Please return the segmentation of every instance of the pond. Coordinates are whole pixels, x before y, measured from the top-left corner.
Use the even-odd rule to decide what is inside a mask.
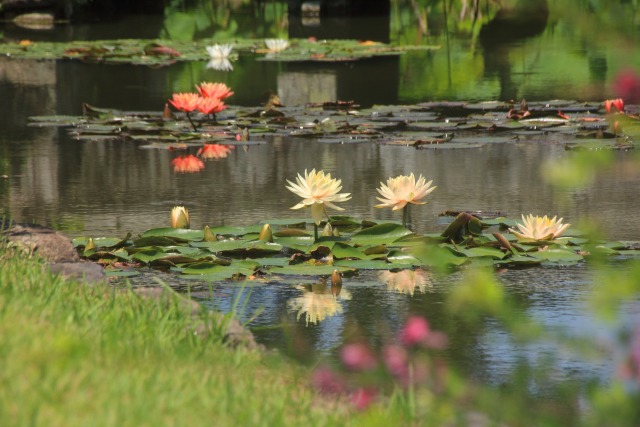
[[[224,20],[201,4],[200,9],[166,10],[163,16],[128,16],[104,25],[64,25],[36,33],[10,24],[3,24],[4,42],[23,39],[56,41],[162,37],[169,40],[241,37],[351,37],[401,44],[435,45],[437,49],[343,62],[281,62],[256,60],[256,56],[243,54],[233,61],[233,71],[218,71],[207,67],[207,61],[181,62],[165,67],[84,63],[76,60],[31,60],[0,57],[0,200],[3,214],[22,222],[37,222],[63,231],[69,236],[124,237],[129,231],[135,235],[154,227],[169,226],[169,210],[179,204],[189,207],[193,229],[207,225],[247,225],[274,218],[299,218],[299,212],[288,209],[298,202],[284,185],[305,169],[322,169],[342,180],[343,190],[352,194],[346,214],[365,219],[401,221],[401,214],[376,208],[375,189],[387,178],[407,173],[423,174],[438,187],[429,197],[429,204],[411,209],[410,225],[417,232],[441,232],[452,219],[438,215],[447,209],[500,212],[513,218],[529,213],[557,215],[572,224],[595,223],[609,239],[640,240],[640,169],[633,151],[612,151],[612,164],[597,172],[587,186],[570,190],[551,185],[543,176],[543,164],[564,159],[573,153],[565,149],[564,137],[541,131],[512,141],[482,145],[480,148],[420,149],[356,139],[324,142],[318,139],[283,136],[261,138],[262,145],[238,146],[223,158],[207,161],[204,170],[195,174],[175,174],[170,161],[180,153],[123,140],[75,140],[67,129],[29,126],[29,116],[82,114],[82,103],[128,111],[161,111],[173,92],[194,91],[194,85],[204,81],[226,82],[235,92],[230,105],[258,108],[267,92],[277,93],[285,106],[353,99],[362,110],[376,105],[411,105],[431,101],[531,101],[558,99],[599,102],[614,96],[617,74],[633,66],[640,70],[638,15],[632,2],[532,1],[539,6],[534,11],[520,12],[520,18],[506,19],[487,3],[473,15],[457,3],[446,10],[439,1],[416,10],[406,1],[391,1],[389,15],[382,18],[321,19],[310,24],[288,15],[285,4],[267,1],[261,9],[244,3]],[[315,354],[329,354],[358,328],[360,332],[378,343],[385,334],[398,330],[409,313],[425,315],[436,329],[444,330],[451,338],[447,354],[460,368],[493,383],[501,383],[522,357],[534,357],[550,350],[545,345],[521,347],[501,327],[490,322],[471,332],[451,323],[442,304],[450,288],[462,278],[459,272],[446,276],[425,273],[412,291],[387,284],[379,271],[364,271],[346,280],[335,315],[308,325],[295,300],[310,292],[291,283],[253,283],[244,287],[235,282],[206,283],[191,293],[204,304],[224,311],[231,309],[239,294],[249,299],[243,313],[246,319],[261,308],[264,311],[250,324],[261,341],[307,361]],[[507,270],[497,276],[521,309],[551,328],[569,328],[569,333],[592,334],[595,329],[612,342],[614,336],[598,324],[585,302],[595,285],[585,265]],[[558,355],[560,371],[583,378],[608,378],[614,371],[613,360],[590,363],[577,356]],[[623,325],[639,321],[640,303],[627,304],[619,316]],[[185,284],[176,275],[157,273],[164,282],[177,287]],[[349,33],[346,28],[367,29],[362,33]],[[520,23],[522,13],[531,18]]]

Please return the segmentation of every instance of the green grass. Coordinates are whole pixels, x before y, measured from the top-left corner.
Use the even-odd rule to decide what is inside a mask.
[[[277,355],[225,347],[217,330],[205,339],[193,335],[194,319],[177,305],[162,305],[155,301],[142,298],[128,291],[117,291],[108,287],[92,288],[45,273],[40,263],[20,256],[11,256],[0,249],[0,416],[3,426],[174,426],[219,426],[342,425],[355,423],[350,412],[325,403],[323,399],[314,395],[308,383],[308,372]]]

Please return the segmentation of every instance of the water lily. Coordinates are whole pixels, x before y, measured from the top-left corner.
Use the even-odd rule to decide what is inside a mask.
[[[618,99],[605,100],[604,103],[605,108],[607,113],[611,113],[612,107],[619,112],[623,112],[624,108],[624,102],[622,98],[616,98]]]
[[[198,108],[200,101],[200,96],[195,93],[174,93],[172,97],[169,101],[175,108],[186,113],[194,111]]]
[[[195,132],[196,127],[190,117],[189,113],[197,109],[200,103],[201,98],[198,94],[194,93],[174,93],[172,97],[169,101],[175,108],[186,113],[188,119]]]
[[[206,115],[213,114],[215,118],[215,114],[220,112],[226,109],[228,107],[224,103],[220,98],[210,97],[201,97],[197,108],[200,112]]]
[[[288,48],[289,46],[289,41],[284,39],[265,39],[265,44],[268,50],[273,53],[277,53],[282,51]]]
[[[226,158],[228,155],[235,147],[233,146],[218,144],[205,144],[198,150],[197,155],[204,159],[219,159]]]
[[[432,181],[427,182],[421,174],[416,182],[413,172],[409,175],[400,175],[394,178],[388,178],[386,185],[381,182],[381,187],[376,190],[384,197],[377,197],[381,204],[374,206],[378,208],[390,207],[394,210],[404,209],[403,216],[403,225],[406,225],[408,213],[406,208],[408,204],[424,204],[427,202],[421,202],[421,200],[438,187],[431,187]]]
[[[344,210],[333,203],[348,201],[351,197],[350,193],[338,193],[342,189],[341,180],[331,178],[331,174],[320,171],[316,172],[314,168],[309,174],[305,168],[304,177],[299,173],[296,179],[297,184],[287,180],[289,186],[285,187],[304,199],[290,209],[299,209],[307,206],[311,206],[312,217],[316,226],[316,230],[322,219],[323,212],[326,215],[326,207],[338,210]]]
[[[198,172],[205,167],[204,163],[194,155],[188,155],[184,156],[181,156],[172,160],[172,164],[174,168],[174,172],[179,173],[193,173]]]
[[[509,227],[510,232],[519,239],[542,240],[553,240],[553,239],[561,236],[570,225],[571,224],[562,224],[563,219],[561,217],[558,221],[556,216],[550,219],[546,215],[542,217],[530,214],[527,216],[522,215],[523,224],[517,223],[518,231]]]
[[[226,84],[222,83],[217,83],[203,82],[199,85],[196,85],[196,88],[201,96],[204,98],[216,98],[222,100],[227,98],[233,95],[234,93]]]
[[[381,281],[387,284],[387,288],[394,291],[411,295],[415,292],[416,288],[423,293],[425,293],[427,288],[431,285],[431,282],[425,271],[420,269],[415,270],[405,269],[398,272],[386,271],[382,271],[378,274]]]
[[[206,49],[209,55],[213,59],[222,59],[229,58],[233,48],[231,44],[216,44],[211,46],[207,46]]]
[[[173,228],[189,228],[190,224],[190,220],[188,210],[183,206],[175,206],[171,212],[171,224]]]

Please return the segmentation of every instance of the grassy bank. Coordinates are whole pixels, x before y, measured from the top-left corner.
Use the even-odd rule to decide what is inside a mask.
[[[280,357],[247,350],[231,350],[222,343],[220,333],[213,333],[205,339],[193,335],[194,318],[176,305],[167,307],[129,292],[116,291],[107,287],[92,288],[45,273],[37,261],[9,255],[0,249],[0,415],[3,426],[162,426],[171,425],[206,426],[341,425],[352,422],[358,424],[347,411],[332,408],[312,393],[306,372]]]

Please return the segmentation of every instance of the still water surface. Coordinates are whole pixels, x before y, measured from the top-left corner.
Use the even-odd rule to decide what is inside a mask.
[[[288,208],[298,202],[284,187],[286,181],[305,169],[321,168],[342,180],[344,191],[352,193],[346,213],[360,218],[401,219],[391,211],[374,209],[376,187],[390,176],[412,172],[425,175],[438,186],[427,205],[411,210],[411,226],[418,232],[443,230],[446,221],[437,215],[446,210],[490,210],[513,216],[529,213],[559,215],[572,224],[593,220],[610,239],[640,240],[639,197],[640,172],[632,152],[618,152],[613,166],[597,173],[591,186],[576,190],[557,190],[542,179],[540,166],[549,160],[565,158],[568,154],[556,139],[546,136],[464,150],[425,150],[372,143],[325,144],[311,139],[269,138],[266,144],[233,150],[227,158],[208,162],[199,174],[176,175],[169,164],[176,154],[167,150],[143,149],[129,141],[82,142],[72,139],[64,129],[43,129],[26,126],[32,115],[80,114],[82,103],[128,110],[159,111],[173,91],[189,91],[202,80],[227,82],[236,91],[232,104],[257,107],[265,91],[274,90],[287,105],[352,99],[364,106],[379,104],[405,104],[435,100],[555,99],[601,100],[613,95],[611,84],[617,71],[640,63],[640,55],[628,53],[637,35],[623,25],[603,43],[583,28],[594,16],[560,13],[552,4],[547,26],[507,42],[485,41],[445,29],[444,21],[431,16],[431,33],[419,35],[419,42],[444,46],[438,51],[336,64],[285,64],[240,57],[229,74],[205,68],[206,63],[180,64],[160,69],[129,66],[109,66],[62,61],[25,62],[0,58],[0,175],[1,212],[19,221],[33,221],[60,229],[71,236],[121,236],[168,224],[169,210],[179,203],[190,209],[193,227],[248,224],[271,218],[299,217]],[[350,336],[354,324],[374,343],[397,330],[409,314],[421,314],[450,335],[449,358],[476,376],[498,383],[504,380],[521,357],[535,357],[550,349],[544,345],[522,347],[497,325],[489,323],[471,332],[453,323],[442,305],[448,291],[462,276],[432,277],[413,296],[388,287],[374,272],[364,272],[344,283],[345,298],[338,300],[343,311],[315,325],[298,318],[288,303],[305,292],[286,283],[266,283],[239,290],[237,284],[219,283],[193,296],[218,309],[229,310],[238,293],[250,294],[245,316],[262,307],[265,311],[252,323],[260,340],[306,360],[312,352],[328,354]],[[498,276],[523,310],[551,328],[568,328],[574,333],[586,334],[601,330],[607,340],[614,340],[586,308],[585,300],[595,285],[586,266],[506,271]],[[588,362],[575,355],[559,355],[559,371],[565,375],[607,378],[614,370],[615,361]],[[410,32],[406,9],[393,12],[385,38],[400,42],[416,35]],[[85,39],[108,38],[110,33],[102,25],[94,36],[87,27],[77,34],[70,28],[49,35],[49,39],[65,40],[81,33]],[[625,325],[639,320],[640,304],[632,303],[619,315]],[[163,274],[166,283],[179,283],[179,279]],[[118,38],[127,36],[125,28],[117,27]],[[257,37],[275,36],[267,30]],[[20,33],[25,38],[47,37]]]

